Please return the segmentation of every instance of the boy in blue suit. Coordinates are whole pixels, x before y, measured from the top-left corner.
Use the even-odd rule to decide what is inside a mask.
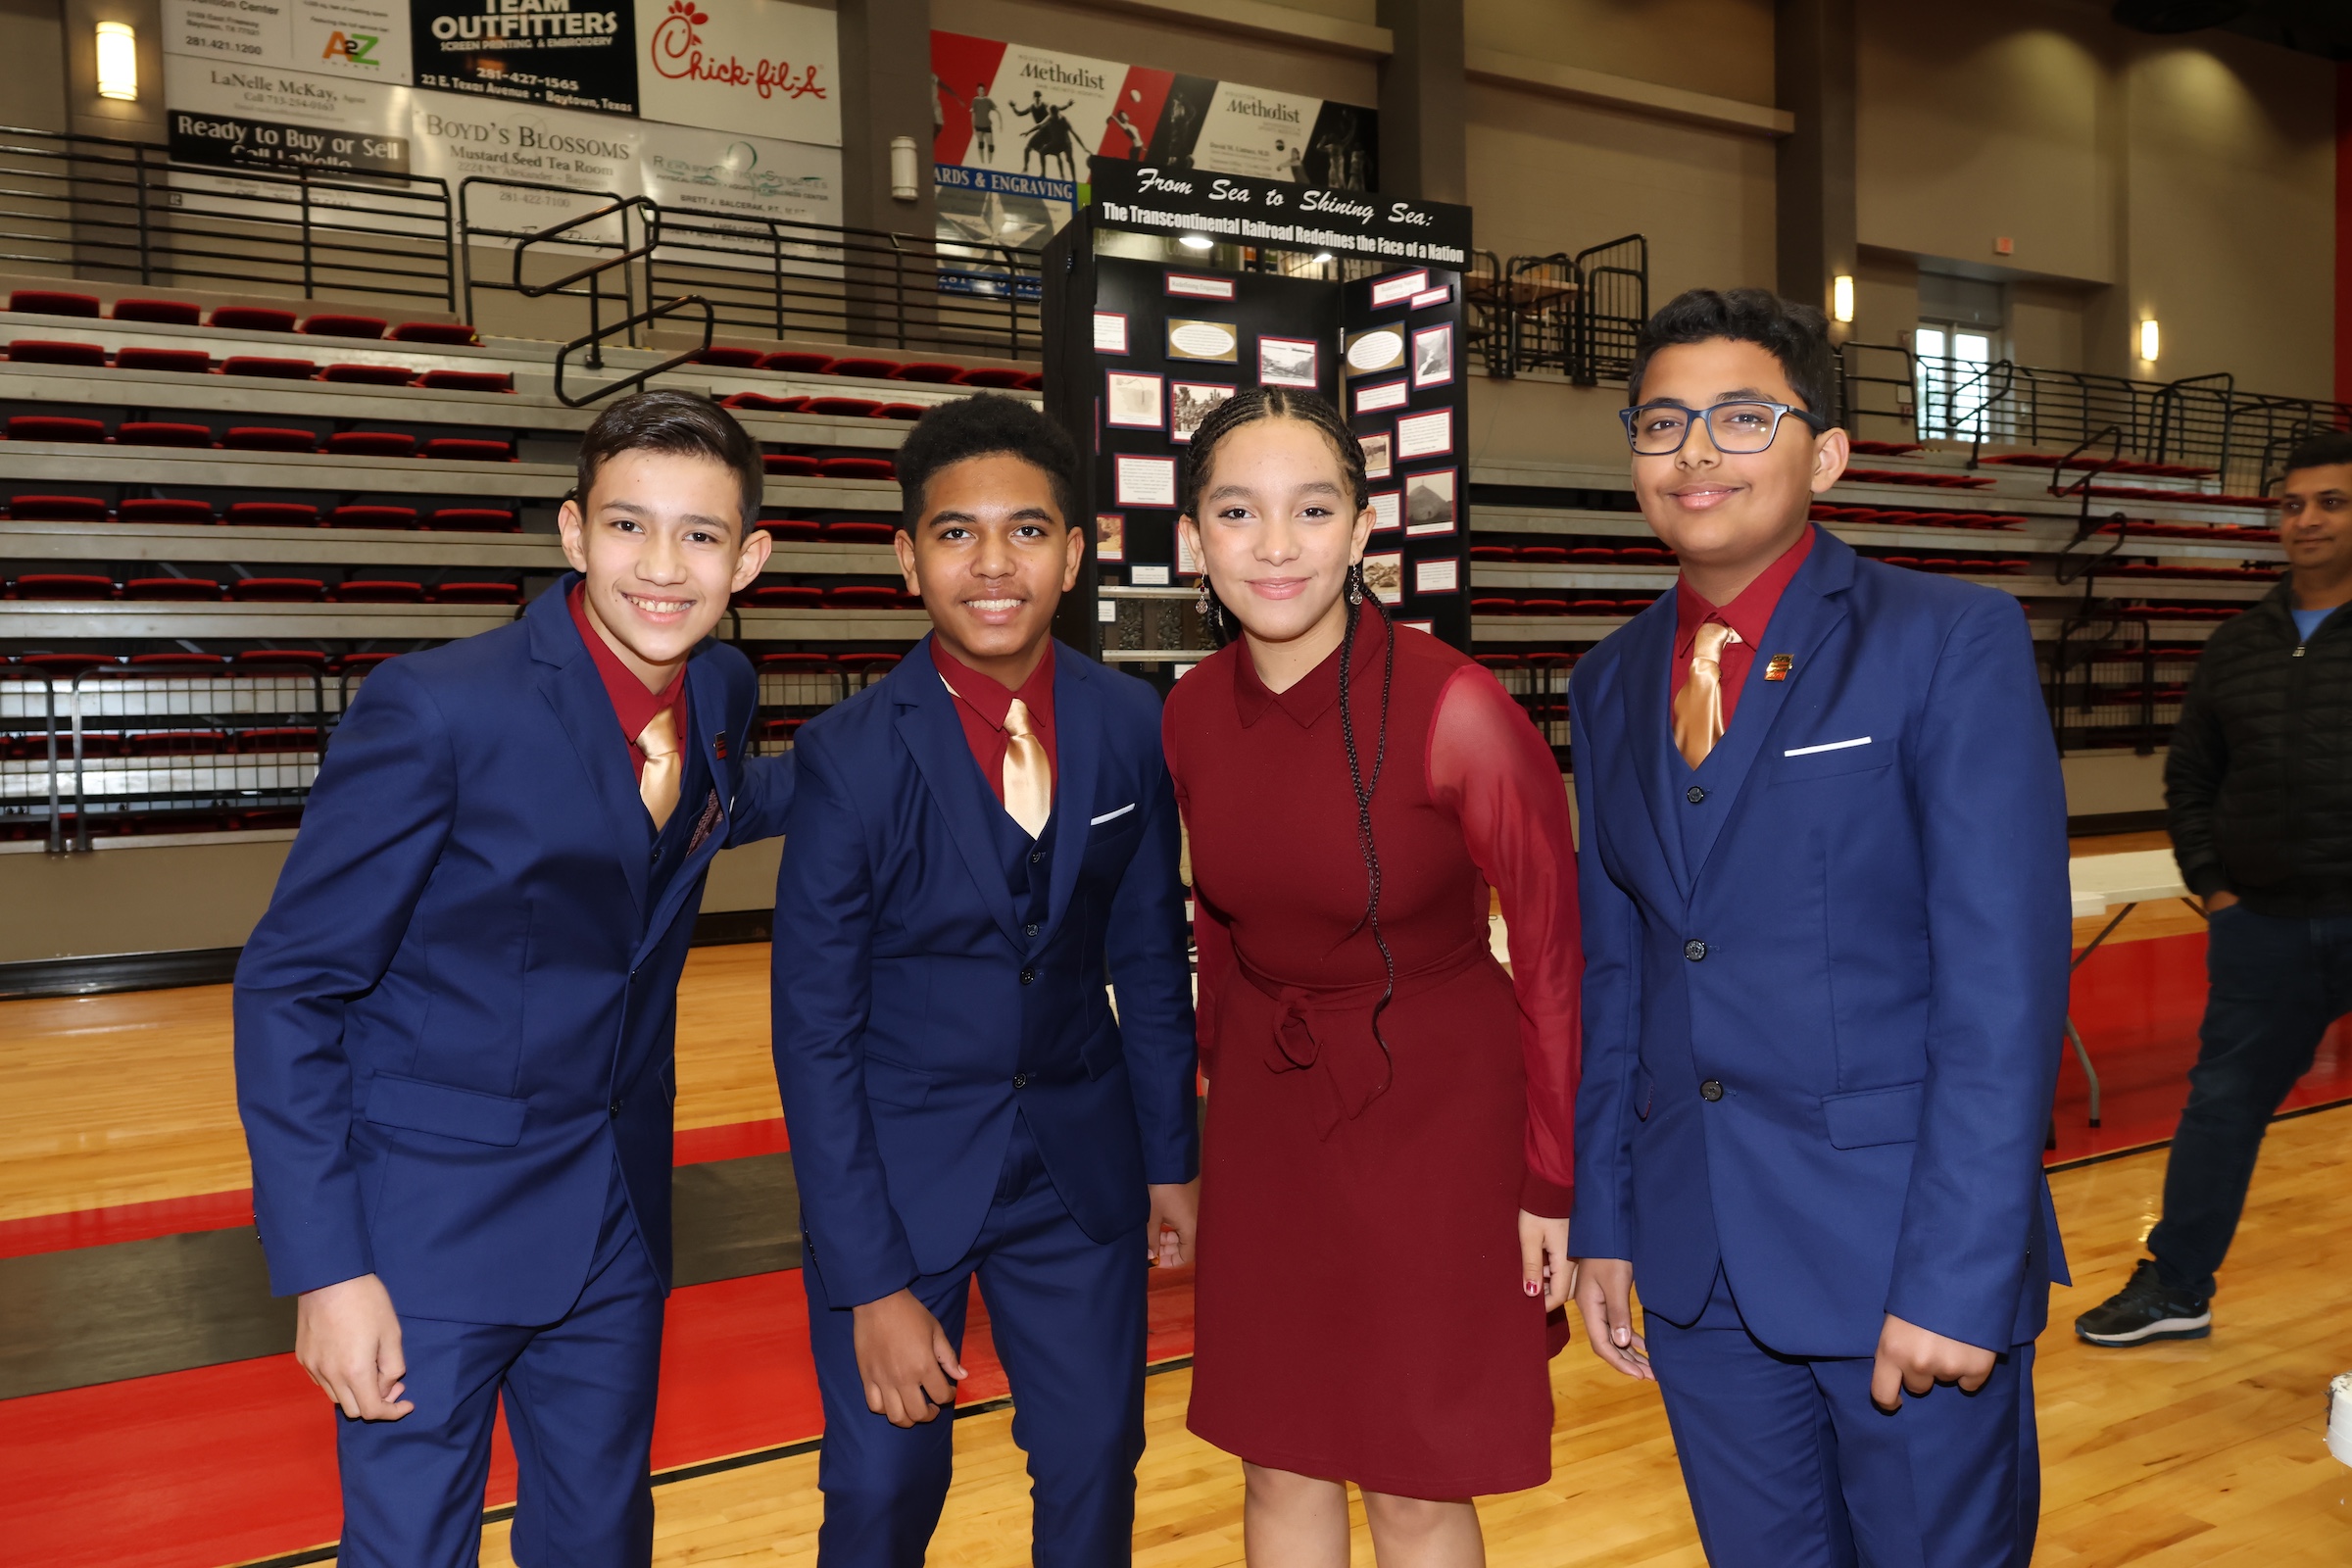
[[[1135,1465],[1142,1452],[1148,1251],[1172,1264],[1189,1257],[1197,1202],[1196,1060],[1176,810],[1151,688],[1052,641],[1052,614],[1084,561],[1068,440],[1037,412],[1007,397],[980,397],[937,407],[914,425],[897,460],[905,502],[897,555],[935,628],[887,678],[806,725],[796,742],[799,782],[778,880],[772,986],[775,1058],[803,1209],[811,1339],[824,1410],[822,1568],[919,1568],[951,1482],[953,1403],[969,1284],[976,1273],[1016,1405],[1013,1435],[1030,1459],[1036,1563],[1088,1568],[1130,1560]]]
[[[788,760],[748,759],[757,682],[743,655],[709,638],[730,598],[760,573],[771,541],[755,527],[764,483],[759,449],[722,408],[682,393],[624,398],[602,414],[582,440],[576,493],[560,514],[569,572],[514,624],[386,663],[370,675],[337,731],[271,904],[240,957],[234,995],[237,1088],[254,1168],[256,1219],[277,1295],[299,1295],[297,1359],[338,1405],[346,1566],[451,1568],[475,1562],[494,1417],[503,1393],[521,1473],[512,1551],[523,1568],[618,1568],[650,1562],[653,1515],[648,1472],[669,1251],[674,1000],[710,860],[720,847],[776,835],[792,791]]]
[[[1821,314],[1743,289],[1684,294],[1649,321],[1630,380],[1633,479],[1646,519],[1681,561],[1679,585],[1580,662],[1571,698],[1586,954],[1586,1039],[1571,1250],[1580,1259],[1576,1298],[1596,1353],[1623,1373],[1659,1381],[1703,1544],[1716,1568],[2027,1568],[2039,1505],[2032,1349],[2064,1264],[2039,1160],[2062,1039],[2069,936],[2064,798],[2026,620],[2009,595],[1870,562],[1808,522],[1809,504],[1843,472],[1848,438],[1830,423],[1834,368]],[[1630,1318],[1638,1285],[1647,1335]]]

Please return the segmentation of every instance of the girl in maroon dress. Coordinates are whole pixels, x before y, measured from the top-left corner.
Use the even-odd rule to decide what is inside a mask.
[[[1489,672],[1433,637],[1396,624],[1365,584],[1361,562],[1373,521],[1358,444],[1330,404],[1305,393],[1245,389],[1204,419],[1185,460],[1182,530],[1203,564],[1204,612],[1226,645],[1180,680],[1165,706],[1163,740],[1191,840],[1200,960],[1200,1037],[1209,1085],[1197,1276],[1198,1338],[1191,1430],[1245,1459],[1249,1560],[1281,1568],[1343,1568],[1348,1559],[1346,1482],[1360,1488],[1383,1568],[1483,1562],[1473,1495],[1539,1487],[1550,1477],[1547,1314],[1565,1302],[1580,972],[1572,838],[1565,791],[1551,752]],[[1489,888],[1499,892],[1514,963],[1507,975],[1489,948]]]

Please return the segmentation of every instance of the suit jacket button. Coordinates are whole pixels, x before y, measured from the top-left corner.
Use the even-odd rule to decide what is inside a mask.
[[[1044,858],[1042,851],[1033,851],[1029,858],[1029,861],[1033,864],[1040,863]]]
[[[1703,1082],[1699,1089],[1702,1099],[1710,1102],[1719,1102],[1724,1096],[1724,1087],[1718,1080],[1710,1079]]]
[[[1039,930],[1039,925],[1033,922],[1024,925],[1024,934],[1030,938],[1035,938]]]
[[[1695,962],[1703,960],[1709,950],[1703,941],[1693,939],[1686,942],[1684,952],[1686,958],[1690,961]]]
[[[1686,798],[1689,803],[1694,805],[1700,804],[1707,798],[1707,791],[1702,787],[1693,785],[1686,790]]]
[[[1035,970],[1031,968],[1024,968],[1019,975],[1019,981],[1024,986],[1032,984],[1035,978]]]
[[[612,1116],[616,1117],[622,1113],[623,1102],[617,1099],[610,1103],[610,1112]]]
[[[1016,1090],[1026,1088],[1028,1081],[1027,1074],[1016,1073],[1012,1080],[1012,1085]]]

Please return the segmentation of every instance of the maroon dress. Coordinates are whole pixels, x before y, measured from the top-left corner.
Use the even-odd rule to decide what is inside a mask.
[[[1568,1214],[1581,969],[1570,815],[1554,757],[1492,675],[1433,637],[1398,630],[1386,753],[1371,811],[1382,880],[1380,930],[1395,957],[1395,997],[1372,1029],[1386,971],[1364,917],[1368,883],[1337,707],[1339,653],[1286,692],[1270,693],[1240,643],[1196,665],[1170,694],[1162,723],[1167,756],[1190,835],[1200,958],[1200,1036],[1208,1088],[1197,1279],[1197,1355],[1189,1426],[1200,1437],[1253,1463],[1406,1495],[1445,1499],[1533,1488],[1548,1481],[1551,1413],[1544,1310],[1523,1291],[1517,1213]],[[1367,778],[1379,748],[1383,622],[1366,612],[1355,652],[1349,704]],[[1489,887],[1499,893],[1514,958],[1507,974],[1489,951]]]

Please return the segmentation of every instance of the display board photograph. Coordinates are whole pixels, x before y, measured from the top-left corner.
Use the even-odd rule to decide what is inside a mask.
[[[931,37],[939,239],[1036,248],[1070,220],[1093,157],[1359,191],[1377,186],[1377,111],[1367,108],[936,29]]]

